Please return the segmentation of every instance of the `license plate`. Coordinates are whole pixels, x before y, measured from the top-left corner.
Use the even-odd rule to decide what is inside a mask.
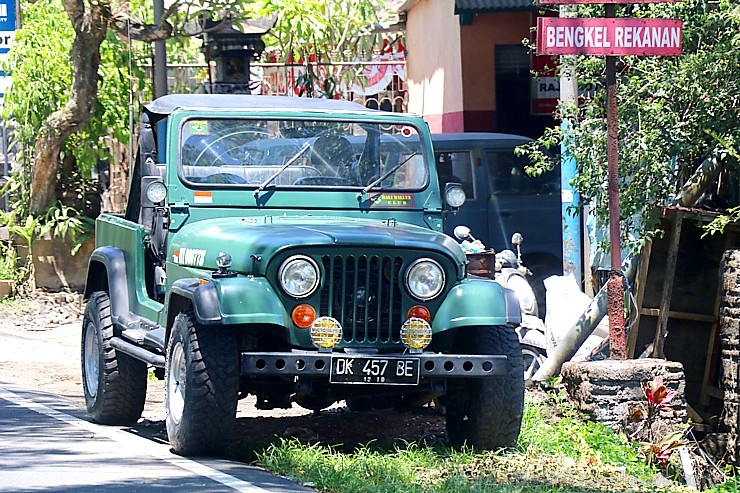
[[[345,384],[375,384],[398,385],[417,385],[419,381],[419,360],[414,358],[392,358],[356,356],[333,356],[331,362],[330,383]]]

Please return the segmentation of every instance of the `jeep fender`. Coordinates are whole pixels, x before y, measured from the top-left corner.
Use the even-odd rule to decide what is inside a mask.
[[[235,277],[214,279],[202,284],[198,278],[180,279],[174,283],[168,294],[168,320],[176,315],[178,303],[177,298],[190,300],[197,322],[204,325],[221,324],[227,325],[244,324],[269,324],[283,326],[291,326],[290,316],[266,279],[258,277]]]
[[[108,246],[97,247],[93,252],[89,260],[84,296],[85,301],[96,291],[106,291],[109,295],[111,306],[111,314],[115,324],[125,327],[134,320],[130,310],[125,257],[123,251],[117,248]]]
[[[491,280],[475,279],[465,279],[454,286],[442,303],[436,314],[432,323],[435,332],[466,326],[484,326],[505,325],[516,326],[521,323],[521,314],[519,304],[514,292]]]

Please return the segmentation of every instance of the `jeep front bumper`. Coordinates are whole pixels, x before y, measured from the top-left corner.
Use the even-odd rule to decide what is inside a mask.
[[[507,357],[503,355],[469,355],[428,353],[416,354],[335,353],[322,353],[306,351],[263,353],[245,352],[241,353],[241,374],[245,376],[294,376],[325,377],[331,381],[336,374],[337,360],[349,361],[354,359],[363,361],[362,365],[358,365],[358,371],[362,371],[363,365],[367,370],[367,361],[376,362],[382,367],[385,363],[389,369],[400,368],[412,362],[418,378],[498,377],[506,375],[508,363]],[[338,383],[385,383],[373,377],[372,381]],[[418,360],[418,367],[414,361]]]

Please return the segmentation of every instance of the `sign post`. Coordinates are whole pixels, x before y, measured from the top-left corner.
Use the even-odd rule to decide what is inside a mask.
[[[17,23],[16,14],[16,5],[15,0],[0,0],[0,61],[4,62],[13,44],[15,37]],[[2,101],[11,81],[10,76],[0,69],[0,109],[2,106]]]
[[[537,28],[537,54],[564,55],[606,55],[607,129],[607,157],[610,257],[611,266],[607,290],[607,300],[609,323],[610,357],[619,360],[626,359],[626,341],[624,311],[624,283],[621,267],[620,211],[618,181],[618,131],[616,85],[616,57],[632,55],[639,56],[678,56],[682,51],[682,21],[677,19],[646,19],[616,18],[616,3],[657,3],[672,0],[538,0],[541,5],[554,4],[605,3],[606,18],[565,18],[539,17]]]
[[[18,26],[18,12],[16,0],[0,0],[0,62],[4,62],[14,42],[16,30]],[[10,165],[8,145],[8,135],[7,128],[4,121],[0,120],[0,137],[2,141],[3,180],[10,174]],[[10,86],[12,80],[9,74],[0,68],[0,109],[2,109],[4,100],[4,96]],[[3,210],[8,211],[8,196],[6,193],[2,199]]]
[[[621,269],[620,213],[618,178],[618,131],[616,87],[616,57],[609,54],[606,58],[607,123],[607,166],[608,182],[609,216],[610,259],[611,266],[607,289],[607,309],[609,317],[610,359],[626,360],[626,340],[624,314],[624,285],[622,277],[615,269]],[[606,6],[606,18],[615,18],[615,6],[611,4]]]

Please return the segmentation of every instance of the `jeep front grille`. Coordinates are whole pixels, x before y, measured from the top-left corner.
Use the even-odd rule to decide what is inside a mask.
[[[324,255],[321,260],[327,277],[320,294],[321,300],[320,313],[329,315],[339,320],[343,328],[343,341],[348,344],[395,343],[400,342],[400,328],[402,324],[402,299],[404,292],[399,280],[403,265],[402,257],[371,255]]]

